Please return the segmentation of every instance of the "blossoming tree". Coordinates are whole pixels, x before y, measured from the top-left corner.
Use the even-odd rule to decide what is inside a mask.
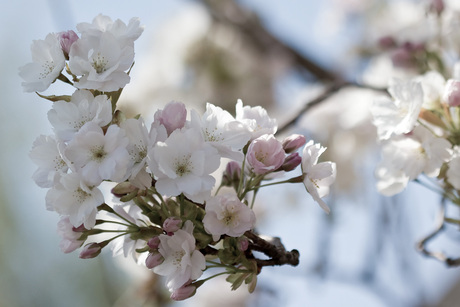
[[[182,102],[171,102],[153,115],[153,120],[149,126],[141,115],[128,119],[116,106],[123,89],[130,81],[130,72],[134,63],[134,43],[144,30],[137,18],[131,19],[128,24],[99,14],[91,23],[77,24],[78,34],[73,31],[48,34],[45,40],[34,41],[31,48],[33,62],[20,68],[24,90],[28,92],[43,92],[58,80],[76,88],[71,95],[38,95],[53,103],[47,115],[55,134],[36,138],[29,156],[38,166],[33,178],[39,187],[47,188],[46,209],[59,213],[58,232],[62,237],[60,245],[63,252],[69,253],[81,248],[80,257],[85,259],[97,257],[106,246],[111,246],[114,255],[123,254],[165,278],[172,300],[182,300],[194,295],[197,288],[213,277],[226,274],[232,289],[237,289],[244,282],[251,292],[255,289],[257,277],[264,266],[299,264],[298,250],[287,251],[279,239],[259,235],[256,230],[255,198],[260,189],[283,183],[303,183],[315,201],[328,213],[329,209],[323,199],[335,178],[336,170],[334,162],[318,162],[325,148],[301,135],[292,135],[280,141],[276,136],[277,124],[262,107],[244,106],[241,100],[236,103],[236,117],[221,108],[208,103],[204,114],[188,110]],[[280,179],[301,165],[302,175]],[[218,269],[217,274],[202,276],[207,269]],[[254,252],[262,252],[268,259],[259,259]],[[111,190],[112,198],[102,192],[108,186]],[[225,170],[222,175],[218,170],[222,165]]]

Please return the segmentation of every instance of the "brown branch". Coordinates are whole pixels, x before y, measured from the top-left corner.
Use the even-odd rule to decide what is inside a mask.
[[[250,231],[246,231],[245,236],[253,242],[250,245],[250,249],[261,252],[270,257],[271,259],[264,260],[256,259],[257,264],[259,268],[266,266],[271,266],[288,264],[296,267],[299,263],[299,253],[297,250],[287,251],[284,246],[281,242],[280,238],[276,237],[268,237],[264,238]]]
[[[443,200],[440,211],[439,211],[436,224],[435,230],[425,237],[420,240],[416,245],[417,250],[424,255],[438,260],[445,263],[448,267],[460,266],[460,258],[451,258],[447,257],[444,253],[440,252],[433,251],[429,251],[426,246],[430,240],[434,238],[440,233],[441,233],[444,228],[444,223],[445,205]]]
[[[278,52],[283,54],[292,60],[292,62],[305,69],[313,75],[317,79],[323,81],[334,81],[342,79],[336,73],[329,71],[293,48],[280,41],[279,39],[266,30],[255,13],[242,8],[236,1],[232,0],[221,1],[219,0],[199,0],[208,10],[215,21],[230,26],[246,37],[246,40],[252,44],[261,54],[265,54],[269,52]]]
[[[325,89],[324,92],[315,98],[306,102],[302,108],[298,111],[296,113],[292,118],[278,128],[277,133],[281,134],[291,127],[291,126],[295,125],[302,115],[307,112],[313,107],[323,102],[338,92],[342,89],[348,87],[355,87],[364,89],[368,89],[384,93],[388,91],[383,88],[379,88],[367,85],[356,83],[354,82],[342,81],[334,83]]]

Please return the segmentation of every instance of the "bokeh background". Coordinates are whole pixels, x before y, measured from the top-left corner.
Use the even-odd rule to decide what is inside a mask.
[[[370,120],[368,106],[381,91],[350,87],[331,92],[329,85],[339,79],[365,83],[382,89],[393,72],[387,58],[374,56],[376,39],[388,33],[394,35],[422,22],[426,6],[420,1],[347,0],[304,1],[298,0],[274,1],[252,0],[226,1],[171,0],[167,1],[65,0],[3,1],[0,16],[0,86],[1,92],[0,145],[0,306],[174,306],[459,306],[459,271],[416,252],[415,243],[433,230],[439,209],[440,197],[412,183],[403,194],[391,198],[378,196],[372,172],[379,158],[375,132]],[[30,45],[33,39],[43,39],[49,33],[74,29],[78,22],[90,22],[99,13],[128,22],[131,17],[139,17],[146,30],[135,43],[136,63],[131,74],[132,78],[120,100],[121,108],[130,114],[142,113],[147,120],[152,120],[154,111],[173,99],[201,111],[207,101],[232,111],[239,97],[248,105],[265,107],[283,128],[280,134],[301,133],[328,146],[328,158],[338,163],[338,180],[328,200],[332,213],[328,216],[315,204],[301,186],[282,186],[261,192],[256,205],[259,232],[281,237],[287,249],[298,249],[301,254],[299,267],[264,268],[259,277],[257,290],[250,296],[243,287],[234,293],[223,279],[209,282],[200,288],[196,296],[184,302],[170,303],[162,281],[129,259],[113,258],[107,249],[96,259],[80,260],[77,253],[63,255],[58,246],[60,239],[56,233],[57,214],[45,210],[45,190],[38,188],[31,179],[35,167],[27,156],[37,135],[52,133],[46,116],[51,104],[36,96],[22,91],[18,68],[30,61]],[[460,255],[458,229],[448,229],[430,248]],[[69,89],[56,84],[44,94],[66,94]],[[326,91],[328,98],[311,107],[304,106]],[[419,38],[420,30],[411,33]]]

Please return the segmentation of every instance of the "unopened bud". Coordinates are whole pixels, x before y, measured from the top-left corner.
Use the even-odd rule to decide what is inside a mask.
[[[245,237],[240,237],[237,242],[237,244],[238,250],[243,251],[243,252],[247,250],[249,246],[249,240]]]
[[[196,286],[192,284],[186,284],[179,288],[174,290],[170,297],[172,300],[179,301],[184,300],[193,296],[196,292]]]
[[[443,100],[451,107],[455,107],[460,105],[460,81],[452,79],[451,79],[447,81],[444,92],[443,96]]]
[[[430,5],[430,10],[434,12],[439,15],[443,12],[445,8],[444,1],[442,0],[432,0],[431,4]]]
[[[378,42],[379,47],[385,50],[387,50],[396,47],[396,42],[394,38],[390,36],[384,36],[379,39]]]
[[[73,43],[79,39],[78,35],[72,30],[67,31],[58,33],[58,37],[60,42],[61,47],[64,52],[66,59],[68,59],[68,56],[70,52],[70,49]]]
[[[305,136],[297,134],[293,134],[284,139],[283,143],[282,144],[284,150],[287,154],[291,153],[295,151],[301,147],[306,143],[306,140]]]
[[[413,57],[411,51],[410,51],[403,47],[404,48],[399,48],[393,51],[391,58],[393,65],[397,67],[407,68],[411,68],[415,65]]]
[[[164,257],[159,253],[149,253],[149,255],[147,256],[145,264],[148,269],[151,269],[159,265],[164,262]]]
[[[160,240],[159,236],[155,236],[148,240],[147,244],[151,249],[158,249],[160,244]]]
[[[163,110],[157,111],[154,116],[154,121],[157,121],[165,127],[169,136],[174,130],[183,128],[186,122],[187,111],[185,106],[186,105],[180,102],[171,101],[165,106]]]
[[[238,183],[240,179],[241,172],[241,168],[239,164],[235,161],[230,161],[227,165],[222,180],[222,184],[226,186],[231,186],[235,183]]]
[[[90,243],[86,245],[85,245],[81,252],[79,256],[82,259],[88,259],[97,257],[101,252],[102,248],[102,246],[98,243]]]
[[[166,219],[163,224],[163,230],[169,234],[175,232],[180,229],[180,226],[182,222],[181,219],[174,217],[170,217]]]
[[[287,172],[290,171],[294,170],[301,163],[302,159],[298,152],[294,152],[296,153],[291,154],[286,157],[284,162],[282,166],[281,165],[281,169]]]

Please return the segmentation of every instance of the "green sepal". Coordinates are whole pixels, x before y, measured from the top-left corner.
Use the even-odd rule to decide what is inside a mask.
[[[150,212],[146,214],[146,215],[152,223],[158,225],[162,225],[162,224],[165,219],[166,218],[163,218],[161,214],[158,210],[154,210]]]
[[[35,93],[40,97],[48,100],[54,102],[59,101],[63,101],[70,102],[71,100],[71,96],[67,95],[58,95],[60,96],[53,95],[45,96],[47,95],[42,95],[37,92]]]
[[[138,192],[139,191],[135,190],[131,192],[130,193],[125,195],[121,197],[120,196],[120,201],[125,202],[127,202],[133,200],[138,194]]]

